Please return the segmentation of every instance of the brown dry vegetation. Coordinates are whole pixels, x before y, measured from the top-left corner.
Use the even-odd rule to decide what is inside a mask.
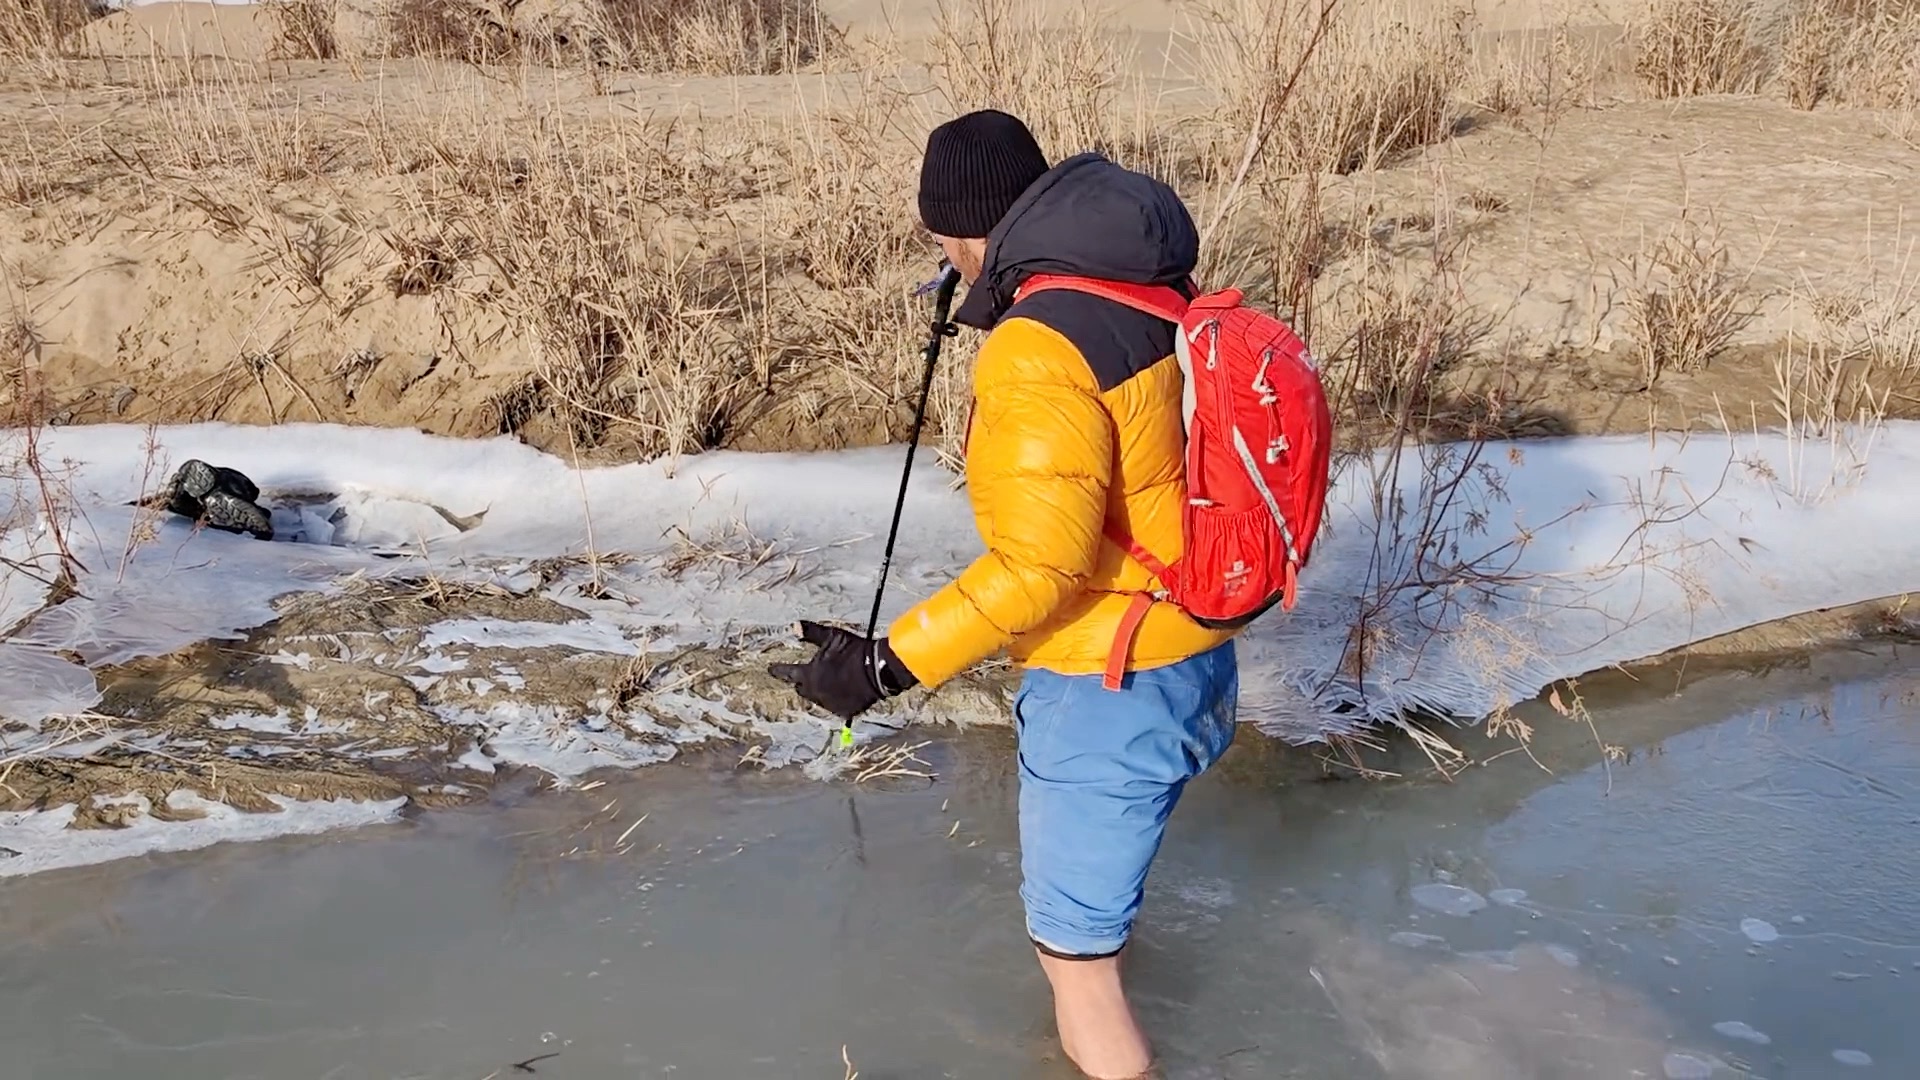
[[[1796,107],[1809,110],[1827,99],[1850,105],[1913,110],[1920,107],[1920,51],[1913,46],[1920,37],[1920,5],[1908,0],[1838,0],[1832,3],[1809,3],[1796,13],[1786,28],[1780,48],[1780,79],[1787,100]]]
[[[933,257],[911,214],[919,140],[934,121],[985,104],[1025,115],[1054,155],[1095,147],[1178,185],[1208,232],[1205,280],[1232,281],[1296,321],[1323,356],[1350,433],[1525,434],[1702,420],[1714,395],[1763,402],[1777,383],[1766,362],[1732,364],[1762,302],[1843,311],[1826,293],[1759,296],[1753,270],[1684,203],[1590,275],[1617,278],[1615,331],[1547,348],[1584,351],[1571,363],[1543,362],[1514,300],[1483,283],[1490,256],[1561,180],[1543,171],[1555,133],[1585,114],[1597,128],[1633,89],[1658,98],[1755,91],[1804,108],[1846,106],[1909,141],[1920,90],[1920,7],[1893,0],[1808,4],[1767,22],[1744,0],[1652,0],[1626,63],[1572,28],[1509,38],[1479,34],[1468,19],[1358,0],[1208,0],[1189,4],[1170,59],[1142,58],[1140,42],[1097,10],[1021,0],[950,0],[922,42],[832,26],[809,0],[596,1],[571,5],[398,0],[372,13],[332,0],[278,0],[257,19],[258,56],[225,42],[220,59],[108,47],[63,0],[20,0],[0,7],[0,214],[15,239],[0,244],[10,318],[43,339],[35,408],[70,420],[311,420],[414,425],[461,436],[511,432],[554,451],[590,456],[680,454],[712,447],[811,448],[889,440],[905,433],[924,316],[908,297]],[[1848,287],[1859,303],[1828,335],[1887,412],[1919,408],[1908,288],[1875,272]],[[1455,188],[1447,156],[1463,133],[1492,124],[1517,132],[1507,169],[1480,164],[1474,185]],[[964,349],[936,387],[935,428],[950,439],[965,411]],[[1646,407],[1598,406],[1628,391]]]
[[[690,72],[725,75],[757,75],[797,70],[818,60],[830,45],[831,28],[812,0],[595,0],[577,7],[526,5],[523,0],[395,0],[380,13],[386,56],[418,56],[480,64],[528,62],[647,72]],[[319,5],[330,0],[288,0],[301,5]]]
[[[1920,104],[1920,5],[1910,0],[1803,0],[1763,6],[1754,0],[1652,0],[1641,34],[1636,71],[1649,93],[1668,98],[1751,91],[1765,86],[1798,108],[1811,108],[1823,101],[1914,111]]]

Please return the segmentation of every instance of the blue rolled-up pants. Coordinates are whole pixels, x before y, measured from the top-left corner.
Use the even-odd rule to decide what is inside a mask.
[[[1019,762],[1019,819],[1023,880],[1021,890],[1030,938],[1043,953],[1071,960],[1114,956],[1126,945],[1142,901],[1144,885],[1173,810],[1187,782],[1204,772],[1228,749],[1234,737],[1238,677],[1232,641],[1173,665],[1127,674],[1119,691],[1104,689],[1101,675],[1066,675],[1030,668],[1015,699]]]

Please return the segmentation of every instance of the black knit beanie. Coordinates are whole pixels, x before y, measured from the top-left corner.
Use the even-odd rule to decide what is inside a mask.
[[[1032,133],[1019,119],[998,110],[984,110],[967,114],[935,128],[929,137],[921,173],[918,200],[922,222],[931,233],[955,239],[985,239],[1014,203],[1050,166]]]

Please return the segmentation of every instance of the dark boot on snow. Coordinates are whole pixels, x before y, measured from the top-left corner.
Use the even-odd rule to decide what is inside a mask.
[[[259,489],[250,479],[235,470],[190,459],[177,470],[166,491],[165,506],[172,512],[219,530],[251,535],[258,539],[272,540],[273,534],[270,514],[257,504]]]

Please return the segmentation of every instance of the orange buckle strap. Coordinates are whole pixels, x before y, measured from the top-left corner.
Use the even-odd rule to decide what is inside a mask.
[[[1119,625],[1103,679],[1103,688],[1114,692],[1122,689],[1132,645],[1144,620],[1156,601],[1153,595],[1145,592],[1135,594]]]
[[[1290,560],[1286,563],[1283,588],[1283,610],[1289,612],[1293,610],[1297,601],[1298,583],[1297,564]]]

